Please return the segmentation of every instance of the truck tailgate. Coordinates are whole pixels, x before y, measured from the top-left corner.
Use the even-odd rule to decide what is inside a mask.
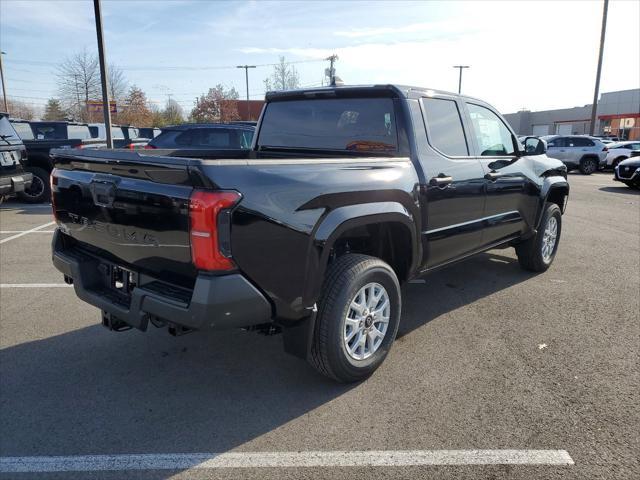
[[[98,151],[75,154],[58,150],[53,152],[56,164],[52,177],[54,210],[58,225],[62,232],[76,241],[78,246],[103,256],[125,268],[152,275],[161,279],[190,287],[197,273],[192,264],[189,235],[189,200],[194,184],[188,160],[161,158],[145,159],[133,153]]]

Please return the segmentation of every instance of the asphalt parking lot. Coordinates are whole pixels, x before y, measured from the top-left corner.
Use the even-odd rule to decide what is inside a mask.
[[[494,250],[405,286],[401,331],[389,358],[372,378],[358,385],[337,385],[319,376],[307,364],[282,352],[280,336],[267,337],[238,331],[199,333],[173,338],[163,331],[111,333],[99,325],[99,311],[79,301],[50,262],[51,219],[49,207],[7,202],[0,207],[0,457],[21,457],[142,454],[146,455],[239,452],[377,451],[382,452],[499,449],[566,451],[572,461],[559,465],[394,465],[339,467],[322,465],[300,468],[261,467],[158,470],[90,471],[51,473],[0,473],[5,478],[498,478],[640,479],[640,193],[612,181],[610,172],[587,176],[570,174],[571,194],[558,255],[550,271],[537,276],[519,269],[513,250]]]

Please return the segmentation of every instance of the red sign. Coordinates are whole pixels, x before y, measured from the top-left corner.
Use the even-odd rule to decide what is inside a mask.
[[[86,102],[87,110],[88,112],[97,113],[103,113],[103,101],[90,101],[92,100]],[[110,113],[117,113],[117,105],[115,101],[110,101]]]

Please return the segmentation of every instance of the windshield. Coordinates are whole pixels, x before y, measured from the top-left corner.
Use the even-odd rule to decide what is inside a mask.
[[[8,141],[13,141],[20,140],[14,129],[6,116],[0,116],[0,134],[2,138]]]
[[[360,152],[378,152],[391,153],[397,151],[397,135],[393,101],[389,98],[345,98],[335,99],[289,100],[272,102],[266,107],[258,142],[261,147],[274,147],[337,150]]]

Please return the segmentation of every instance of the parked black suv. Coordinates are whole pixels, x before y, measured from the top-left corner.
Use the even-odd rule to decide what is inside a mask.
[[[28,203],[35,203],[48,202],[50,198],[50,188],[49,175],[54,166],[49,153],[52,148],[98,148],[107,146],[103,140],[93,138],[87,124],[81,123],[58,121],[28,121],[17,119],[10,119],[11,122],[21,138],[27,151],[27,158],[25,164],[25,170],[33,174],[33,180],[30,186],[19,194],[20,199]]]
[[[197,159],[157,155],[157,150],[134,152],[98,150],[79,152],[58,149],[53,177],[56,230],[53,241],[53,263],[80,298],[102,310],[102,324],[115,331],[165,326],[175,335],[197,330],[241,327],[266,331],[283,330],[285,350],[308,359],[323,375],[345,382],[366,378],[382,363],[393,343],[401,318],[401,283],[470,256],[497,247],[514,247],[522,268],[539,273],[548,269],[556,256],[569,189],[566,166],[544,155],[544,144],[538,138],[524,138],[524,151],[509,126],[495,109],[481,100],[422,88],[379,85],[367,87],[332,87],[268,94],[253,148],[246,159],[228,158],[229,150],[202,150]],[[172,138],[199,130],[188,126],[172,130]],[[246,133],[226,126],[228,136]],[[229,146],[217,138],[212,144]]]
[[[23,192],[25,188],[29,188],[32,181],[32,174],[24,171],[21,163],[26,159],[26,150],[20,138],[9,121],[8,113],[0,112],[0,204],[5,197]]]
[[[248,151],[251,147],[255,126],[242,123],[229,123],[225,124],[185,124],[167,127],[163,127],[161,134],[150,141],[146,148],[157,149],[190,150],[241,150]]]

